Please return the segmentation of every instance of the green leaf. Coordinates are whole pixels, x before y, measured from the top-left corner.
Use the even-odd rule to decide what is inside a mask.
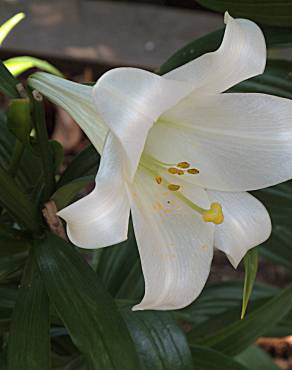
[[[62,73],[55,67],[51,64],[45,60],[39,59],[34,57],[26,56],[21,56],[19,57],[15,57],[4,61],[4,64],[13,76],[18,76],[24,72],[32,68],[37,68],[49,73],[62,77],[64,77]]]
[[[4,40],[10,32],[21,20],[25,18],[25,14],[21,12],[12,17],[7,21],[0,27],[0,44],[1,46]]]
[[[21,274],[22,270],[28,255],[28,250],[30,246],[29,242],[22,240],[13,239],[6,236],[0,235],[0,282],[2,283],[17,277]]]
[[[53,369],[55,370],[88,370],[88,368],[86,364],[85,363],[84,359],[80,356],[78,357],[73,359],[68,363],[64,366],[56,368]]]
[[[19,82],[9,71],[5,66],[1,60],[0,61],[0,91],[6,95],[10,98],[20,98],[19,89],[22,85]]]
[[[14,179],[19,187],[26,193],[30,195],[34,195],[37,191],[39,187],[39,183],[42,178],[42,165],[39,157],[33,152],[26,147],[22,152],[20,160],[16,161],[15,151],[19,143],[22,148],[22,145],[8,129],[8,124],[6,116],[3,112],[0,111],[0,164],[5,168]],[[35,201],[35,195],[30,198]],[[27,170],[29,167],[29,173]]]
[[[66,184],[61,187],[58,188],[51,198],[55,201],[58,210],[65,208],[65,207],[71,203],[79,192],[87,185],[93,182],[95,178],[94,176],[86,176],[84,177],[78,178],[69,183]]]
[[[144,280],[142,272],[141,265],[135,238],[132,222],[130,219],[129,223],[128,236],[127,240],[117,245],[103,249],[99,262],[97,271],[105,286],[113,296],[123,299],[141,300],[144,292]]]
[[[227,370],[252,370],[248,367],[246,367],[235,360],[219,352],[212,349],[200,346],[191,346],[191,350],[193,358],[194,368],[197,370]]]
[[[145,311],[143,312],[133,312],[128,308],[122,310],[124,318],[127,324],[137,349],[140,358],[141,370],[193,370],[191,354],[185,337],[181,329],[177,326],[170,313],[166,312]]]
[[[271,216],[273,227],[271,237],[260,248],[260,253],[265,257],[290,269],[292,269],[292,182],[290,181],[285,183],[272,187],[253,192],[253,195],[259,199],[267,208]]]
[[[258,252],[256,248],[252,248],[245,256],[244,259],[245,277],[244,281],[243,298],[242,304],[241,319],[243,319],[245,315],[247,307],[250,297],[255,281],[257,273],[258,265]]]
[[[273,298],[259,307],[249,314],[242,320],[232,323],[216,333],[208,335],[204,338],[197,341],[195,337],[193,343],[191,333],[188,337],[191,344],[197,344],[207,346],[226,354],[227,355],[236,355],[252,344],[257,338],[274,326],[292,309],[292,286],[289,286]]]
[[[26,194],[21,191],[11,176],[0,166],[0,204],[12,215],[22,224],[27,227],[31,231],[39,233],[40,225],[39,226],[40,218],[34,205],[29,199]]]
[[[49,143],[44,109],[43,98],[41,94],[34,89],[32,92],[33,112],[32,110],[33,121],[36,132],[37,144],[38,142],[37,148],[39,149],[43,167],[44,185],[45,183],[44,192],[44,197],[43,201],[47,201],[53,193],[55,186],[55,166],[52,148]]]
[[[50,344],[49,329],[50,325],[49,318],[49,301],[42,281],[39,275],[38,269],[32,256],[31,256],[26,267],[18,297],[13,314],[9,335],[8,352],[8,364],[9,370],[50,370]]]
[[[292,26],[292,4],[290,0],[281,0],[280,2],[276,0],[246,0],[243,2],[240,0],[197,0],[200,4],[210,9],[224,13],[227,9],[233,17],[245,18],[253,20],[257,22],[270,25],[281,26]]]
[[[0,235],[0,258],[5,257],[16,254],[22,253],[26,254],[30,246],[29,242],[25,240],[20,240],[9,238],[5,236]]]
[[[27,254],[25,253],[18,253],[20,254],[15,254],[8,256],[2,257],[0,260],[0,281],[1,283],[5,283],[10,280],[12,280],[16,278],[19,278],[21,274],[27,258]]]
[[[2,285],[0,288],[0,331],[1,335],[8,332],[11,320],[12,312],[14,308],[17,297],[19,292],[18,291],[17,287],[11,287],[7,285]]]
[[[139,369],[137,356],[127,328],[111,297],[104,289],[95,273],[71,245],[53,235],[49,235],[46,239],[39,241],[36,249],[39,267],[51,301],[60,317],[64,323],[75,345],[84,355],[89,365],[91,370],[112,369],[118,370],[122,369],[133,370]]]
[[[274,363],[271,357],[264,351],[260,348],[256,346],[251,346],[239,354],[235,359],[250,370],[280,370],[280,368],[274,364]]]
[[[241,309],[240,305],[233,307],[226,307],[224,311],[221,313],[211,316],[203,322],[193,325],[191,332],[189,332],[188,336],[192,343],[199,343],[211,334],[214,335],[221,332],[221,330],[240,320],[240,315]],[[249,313],[252,312],[262,305],[267,302],[267,299],[261,299],[250,303]]]
[[[162,75],[167,73],[172,70],[182,65],[195,59],[204,54],[209,52],[214,51],[219,47],[223,37],[224,29],[220,29],[220,30],[210,33],[189,43],[185,46],[174,53],[158,70],[158,74]]]
[[[51,150],[53,155],[53,159],[55,172],[57,172],[63,161],[64,157],[64,152],[63,147],[58,141],[54,140],[50,140],[49,143],[50,147],[51,145]]]
[[[89,176],[96,175],[99,163],[99,156],[96,150],[93,145],[89,145],[76,156],[68,166],[62,175],[57,185],[58,188],[64,185],[73,181],[78,178]]]
[[[207,327],[210,325],[210,319],[213,318],[218,322],[218,327],[221,328],[231,322],[234,314],[234,320],[238,320],[240,316],[240,312],[242,300],[242,283],[239,281],[227,281],[223,284],[222,282],[215,284],[208,284],[203,290],[199,298],[190,305],[184,309],[174,312],[177,318],[193,324],[196,328],[195,332],[197,333],[198,324]],[[256,284],[250,298],[251,303],[261,300],[267,299],[273,297],[278,291],[278,289],[270,286],[260,284]],[[223,320],[223,316],[221,316],[226,314],[226,321]],[[205,325],[208,319],[209,323]],[[215,330],[213,326],[211,330]]]
[[[292,99],[291,88],[292,77],[291,73],[292,69],[292,62],[284,60],[269,60],[265,70],[264,74],[260,75],[248,80],[244,81],[230,89],[231,92],[252,92],[269,94],[278,96],[290,99]]]

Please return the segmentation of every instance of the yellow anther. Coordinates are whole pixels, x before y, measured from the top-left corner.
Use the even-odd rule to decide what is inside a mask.
[[[220,224],[224,221],[224,217],[221,205],[217,202],[213,202],[215,203],[212,203],[210,209],[205,211],[202,213],[203,219],[206,222],[212,222],[215,224]]]
[[[183,175],[185,173],[184,170],[178,169],[177,170],[177,174],[179,175]]]
[[[179,190],[180,186],[175,184],[170,184],[169,183],[168,188],[170,191],[175,191]]]
[[[177,174],[179,170],[177,168],[171,167],[169,169],[168,167],[168,172],[172,174]]]
[[[189,169],[188,168],[187,173],[192,174],[198,174],[200,171],[199,170],[195,168],[190,168],[192,169]]]
[[[157,183],[157,184],[161,184],[162,182],[162,177],[160,176],[156,176],[155,179]]]
[[[190,164],[187,162],[181,162],[177,164],[177,167],[182,168],[184,168],[185,169],[190,167]]]

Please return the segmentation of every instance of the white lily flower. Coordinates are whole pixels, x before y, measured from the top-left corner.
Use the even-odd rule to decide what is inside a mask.
[[[292,104],[290,100],[263,94],[221,94],[226,90],[241,81],[262,73],[266,62],[266,48],[263,34],[255,23],[244,19],[235,19],[225,14],[226,31],[220,48],[184,65],[161,77],[149,72],[134,68],[119,68],[111,70],[101,77],[93,88],[91,97],[88,88],[39,73],[30,79],[30,84],[69,111],[88,135],[96,147],[101,152],[100,143],[104,141],[103,151],[95,188],[89,195],[60,211],[59,215],[67,222],[68,235],[72,242],[81,248],[99,248],[122,242],[127,238],[128,220],[131,212],[145,280],[145,294],[143,300],[133,309],[177,309],[187,306],[199,295],[209,275],[214,246],[225,253],[235,268],[248,250],[260,244],[269,237],[271,230],[270,218],[264,206],[246,191],[268,187],[292,178]],[[63,94],[57,93],[59,85],[64,87]],[[66,89],[65,84],[71,84],[70,91]]]

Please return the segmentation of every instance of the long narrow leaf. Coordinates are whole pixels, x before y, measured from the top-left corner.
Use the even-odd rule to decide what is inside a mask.
[[[99,156],[96,150],[93,145],[89,145],[76,156],[68,166],[62,175],[57,185],[58,188],[64,185],[73,181],[78,178],[95,175],[97,171],[99,162]]]
[[[219,47],[223,38],[224,29],[220,29],[215,31],[193,41],[188,44],[176,52],[159,68],[158,73],[162,75],[184,64],[193,60],[206,53],[214,51]],[[292,37],[291,39],[292,28],[278,27],[274,27],[266,26],[261,28],[264,33],[268,47],[275,47],[292,44]]]
[[[191,350],[193,358],[194,368],[197,370],[227,370],[250,370],[250,369],[241,364],[232,358],[225,355],[212,349],[200,346],[191,346]]]
[[[52,199],[54,200],[59,210],[65,207],[74,200],[74,199],[79,192],[87,185],[93,182],[95,177],[93,176],[83,176],[85,177],[78,178],[69,183],[66,184],[61,187],[58,188],[51,198]]]
[[[248,315],[242,320],[233,323],[213,335],[208,335],[204,338],[198,341],[193,342],[191,332],[188,337],[192,344],[198,344],[211,347],[214,349],[224,353],[227,355],[236,355],[249,346],[261,335],[277,324],[292,308],[292,285],[283,290],[276,296]]]
[[[38,270],[32,255],[25,270],[25,274],[18,296],[13,316],[9,334],[8,359],[9,370],[51,370],[50,361],[49,312],[49,301],[42,281],[39,275]]]
[[[32,231],[37,232],[39,231],[39,217],[36,209],[27,196],[16,184],[13,178],[0,166],[0,204],[10,212],[18,221]]]
[[[6,95],[10,98],[19,98],[20,96],[17,87],[19,85],[19,81],[13,76],[12,75],[0,59],[0,91]]]
[[[244,0],[246,1],[238,0],[197,0],[200,4],[210,9],[224,13],[227,9],[234,17],[246,18],[265,24],[280,26],[292,26],[292,4],[290,0]]]
[[[51,64],[45,60],[40,59],[38,58],[27,56],[22,56],[18,57],[14,57],[4,61],[5,65],[12,75],[16,77],[32,68],[37,68],[41,70],[58,76],[63,77],[63,74],[55,67]]]
[[[269,354],[260,348],[256,346],[252,346],[241,352],[237,357],[236,355],[236,360],[246,367],[250,370],[280,370],[280,368],[276,365],[275,364]]]
[[[4,40],[12,29],[23,19],[25,18],[25,14],[21,12],[15,15],[4,23],[0,28],[0,46],[1,46]]]
[[[244,282],[243,297],[242,305],[241,318],[242,319],[244,318],[248,304],[256,278],[258,266],[258,252],[256,248],[251,249],[253,250],[248,251],[248,252],[244,258],[245,276]]]
[[[149,311],[141,312],[133,312],[129,309],[123,309],[123,315],[133,338],[140,358],[141,370],[193,370],[191,354],[185,336],[172,317],[170,313],[166,312],[153,312]]]
[[[58,314],[64,323],[74,343],[84,355],[91,370],[118,370],[122,369],[133,370],[139,369],[138,360],[133,343],[125,324],[115,305],[114,301],[101,285],[95,273],[71,245],[53,235],[49,235],[47,239],[40,240],[36,249],[39,267],[51,301],[54,305]]]

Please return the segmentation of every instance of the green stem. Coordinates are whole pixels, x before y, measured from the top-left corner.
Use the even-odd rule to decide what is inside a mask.
[[[46,125],[44,108],[43,103],[43,96],[36,90],[32,90],[33,104],[33,119],[39,148],[43,167],[44,183],[45,184],[44,191],[44,201],[48,201],[55,188],[55,172],[52,152],[49,144],[49,140]]]

